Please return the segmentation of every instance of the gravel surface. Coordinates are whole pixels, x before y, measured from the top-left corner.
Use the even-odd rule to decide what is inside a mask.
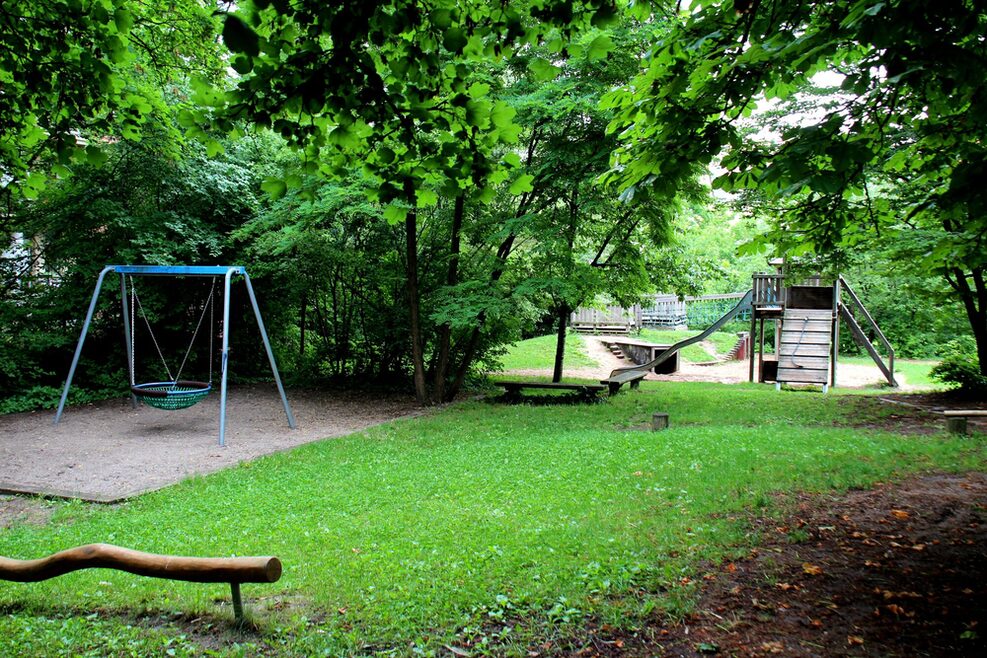
[[[290,430],[275,387],[258,385],[231,389],[228,400],[226,446],[218,446],[219,395],[215,394],[188,410],[164,411],[144,406],[132,410],[128,398],[66,409],[58,426],[53,426],[54,411],[0,415],[0,492],[37,494],[110,502],[173,484],[190,476],[214,472],[251,459],[324,438],[341,436],[390,420],[422,413],[411,397],[391,394],[329,391],[290,391],[289,400],[299,428]]]

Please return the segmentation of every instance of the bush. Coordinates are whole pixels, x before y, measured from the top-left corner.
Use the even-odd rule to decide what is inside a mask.
[[[950,341],[946,344],[942,361],[931,369],[931,377],[952,387],[957,388],[966,393],[981,395],[987,395],[987,376],[981,374],[977,356],[976,346],[972,337],[965,336]]]

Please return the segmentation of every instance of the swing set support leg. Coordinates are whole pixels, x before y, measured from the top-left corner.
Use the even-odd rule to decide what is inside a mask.
[[[53,423],[53,425],[57,425],[63,413],[69,391],[78,363],[86,336],[96,307],[103,282],[107,273],[113,270],[114,266],[107,266],[102,269],[98,277],[94,291],[73,357]]]
[[[291,429],[296,429],[296,422],[286,396],[282,381],[280,377],[276,362],[259,308],[249,275],[244,271],[245,284],[252,306],[266,352],[287,419],[288,424]]]

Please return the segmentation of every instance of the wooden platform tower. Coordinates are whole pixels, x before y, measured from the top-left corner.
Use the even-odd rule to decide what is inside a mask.
[[[856,342],[867,351],[891,386],[898,386],[894,376],[894,350],[876,323],[847,282],[840,276],[831,284],[823,285],[817,277],[799,285],[787,285],[783,261],[778,259],[771,262],[776,268],[776,273],[759,273],[754,275],[751,321],[750,381],[767,382],[775,382],[778,387],[783,383],[821,385],[824,392],[837,383],[840,319],[846,324]],[[765,322],[774,323],[774,345],[771,353],[766,353]],[[874,340],[884,348],[885,356],[874,346]]]

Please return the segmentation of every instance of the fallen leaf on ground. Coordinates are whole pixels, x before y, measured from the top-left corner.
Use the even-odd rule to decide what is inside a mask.
[[[806,574],[813,575],[820,575],[823,573],[823,569],[820,567],[807,562],[802,565],[803,570]]]

